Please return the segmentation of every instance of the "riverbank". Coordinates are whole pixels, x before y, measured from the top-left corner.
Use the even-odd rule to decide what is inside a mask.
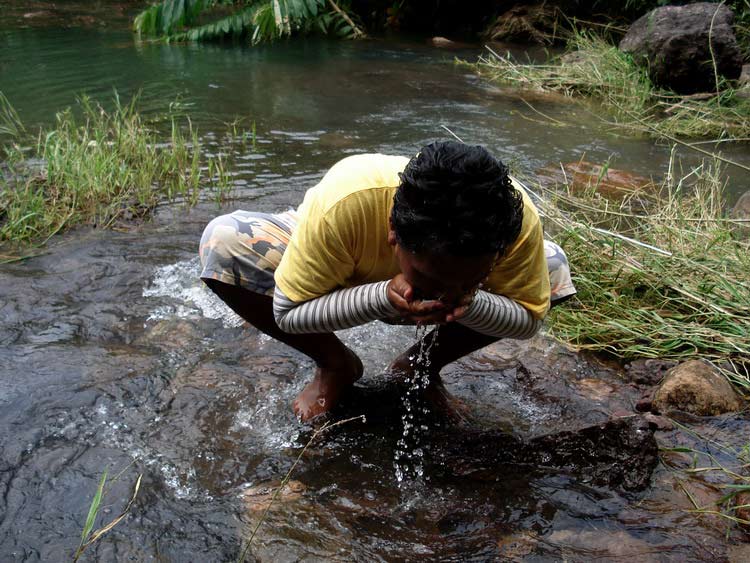
[[[115,95],[113,111],[105,111],[100,105],[86,97],[81,97],[75,112],[70,107],[57,113],[55,126],[34,132],[28,131],[4,97],[0,99],[1,132],[11,139],[3,147],[0,188],[0,241],[13,245],[44,245],[53,235],[79,225],[88,225],[98,228],[121,228],[145,218],[159,203],[180,201],[193,206],[207,190],[219,203],[230,189],[223,154],[208,156],[202,153],[199,137],[190,120],[178,112],[146,119],[137,110],[137,97],[125,105]],[[242,132],[242,142],[253,143],[252,136]],[[9,261],[17,257],[11,253],[0,257]]]
[[[529,64],[520,62],[509,54],[498,53],[492,49],[475,63],[460,62],[488,80],[518,88],[520,92],[549,93],[577,99],[586,105],[604,121],[608,122],[614,131],[657,138],[676,137],[714,138],[724,142],[733,140],[746,141],[750,138],[750,88],[741,88],[735,83],[723,80],[717,92],[698,95],[682,95],[654,87],[645,68],[637,66],[630,55],[624,53],[604,38],[592,32],[575,31],[571,34],[565,54],[554,57],[546,64]]]
[[[750,391],[747,360],[750,356],[750,285],[746,279],[750,268],[750,243],[745,222],[727,217],[724,167],[719,160],[705,160],[701,166],[684,171],[675,159],[670,165],[662,185],[651,183],[637,188],[599,189],[606,182],[607,166],[603,166],[584,183],[571,178],[559,186],[532,184],[539,197],[538,205],[545,218],[546,227],[567,251],[578,292],[577,302],[552,310],[549,324],[555,337],[581,350],[591,350],[629,361],[642,357],[678,361],[705,359],[724,369],[725,374],[746,393]]]

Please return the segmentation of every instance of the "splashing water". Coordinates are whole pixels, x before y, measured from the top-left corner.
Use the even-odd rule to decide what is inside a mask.
[[[402,417],[403,434],[397,443],[394,458],[395,475],[399,485],[406,480],[417,480],[422,478],[424,473],[422,438],[424,433],[428,428],[422,418],[430,411],[425,403],[425,392],[430,382],[429,368],[431,363],[430,352],[437,340],[438,325],[428,338],[426,325],[417,325],[416,337],[419,342],[419,349],[417,355],[408,356],[411,370],[407,379],[407,388],[402,398],[403,410]]]

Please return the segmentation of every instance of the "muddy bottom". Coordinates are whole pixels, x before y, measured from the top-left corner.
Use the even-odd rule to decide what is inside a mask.
[[[314,368],[308,359],[240,324],[197,281],[196,237],[217,209],[208,206],[189,213],[167,207],[155,221],[129,233],[81,231],[67,235],[40,257],[2,267],[0,383],[0,558],[4,561],[65,560],[75,550],[98,479],[106,469],[110,477],[97,527],[116,517],[127,503],[138,475],[144,475],[140,491],[127,517],[86,553],[93,560],[234,561],[241,543],[269,505],[271,493],[291,468],[313,431],[295,420],[289,405]],[[402,434],[400,389],[384,372],[389,360],[413,342],[414,329],[375,324],[341,333],[366,364],[365,376],[333,415],[333,421],[364,414],[367,418],[341,425],[320,436],[306,452],[254,540],[250,557],[262,561],[491,560],[501,558],[537,560],[609,560],[637,556],[645,560],[734,560],[743,535],[722,518],[692,514],[686,488],[700,503],[711,504],[721,495],[721,479],[710,472],[689,475],[690,455],[663,452],[659,463],[652,425],[633,412],[644,386],[629,382],[633,374],[566,350],[544,335],[527,342],[500,342],[446,368],[447,389],[468,408],[472,420],[457,424],[431,411],[419,418],[412,458],[423,463],[421,478],[408,467],[400,485],[395,478],[394,456]],[[686,445],[724,456],[717,443],[741,442],[749,426],[742,414],[693,423],[694,435],[679,429],[655,434],[660,446]]]

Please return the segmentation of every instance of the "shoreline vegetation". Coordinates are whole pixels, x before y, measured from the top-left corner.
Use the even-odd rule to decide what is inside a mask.
[[[654,358],[679,361],[698,358],[714,363],[744,394],[750,393],[747,359],[750,355],[750,284],[746,275],[750,270],[750,243],[746,238],[750,223],[725,217],[723,167],[718,160],[706,160],[699,166],[688,171],[681,171],[673,153],[666,179],[660,188],[623,191],[618,197],[606,196],[597,191],[597,181],[575,190],[569,184],[553,188],[527,181],[550,232],[569,257],[578,291],[577,300],[550,312],[551,336],[577,349],[602,353],[626,361],[638,358]]]
[[[725,142],[750,140],[750,89],[737,89],[733,83],[722,78],[717,82],[717,92],[691,95],[682,95],[654,87],[645,69],[636,65],[631,56],[621,51],[601,36],[591,31],[576,30],[571,33],[565,54],[551,58],[546,64],[519,63],[509,54],[500,54],[491,49],[475,63],[458,60],[457,64],[467,67],[488,80],[527,91],[556,94],[599,105],[598,113],[602,119],[610,122],[614,128],[653,137],[712,138]]]
[[[209,185],[213,197],[220,201],[231,191],[224,155],[207,156],[203,153],[198,133],[176,103],[171,105],[168,114],[145,120],[137,110],[138,96],[125,105],[115,93],[113,110],[109,111],[87,97],[81,97],[75,112],[70,107],[56,114],[56,124],[33,135],[28,132],[7,100],[0,93],[0,133],[11,139],[2,146],[0,157],[0,245],[7,247],[0,252],[0,263],[22,258],[17,249],[42,246],[54,235],[79,225],[92,225],[98,228],[113,228],[143,219],[161,202],[183,202],[188,206],[196,205]]]

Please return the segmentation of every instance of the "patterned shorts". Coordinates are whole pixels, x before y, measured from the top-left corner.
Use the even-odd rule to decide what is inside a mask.
[[[298,214],[292,210],[279,214],[239,211],[220,216],[211,221],[205,229],[201,238],[199,251],[202,265],[201,279],[212,279],[245,288],[254,292],[272,296],[274,292],[274,273],[288,244],[291,234],[298,221]],[[576,291],[572,281],[567,257],[561,247],[552,241],[544,240],[544,246],[549,270],[551,289],[551,300],[553,304],[572,296]]]

